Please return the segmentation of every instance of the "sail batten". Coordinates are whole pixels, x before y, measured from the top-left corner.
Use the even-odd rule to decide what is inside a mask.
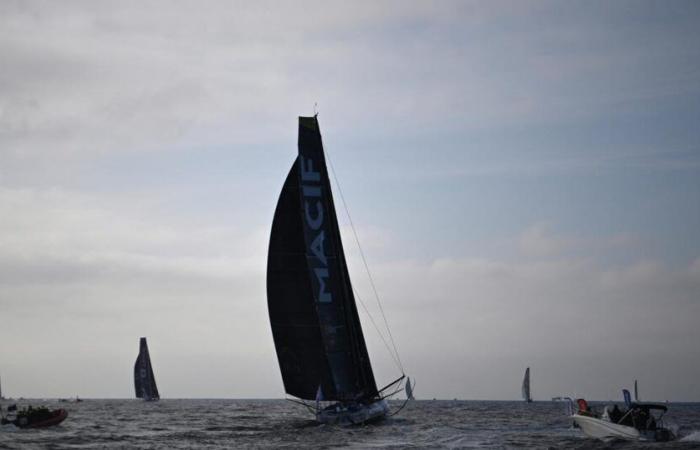
[[[318,123],[316,117],[299,117],[298,156],[289,172],[278,201],[271,232],[267,275],[268,307],[275,344],[286,393],[313,401],[320,388],[326,400],[348,401],[376,397],[377,389],[359,319],[343,249]]]

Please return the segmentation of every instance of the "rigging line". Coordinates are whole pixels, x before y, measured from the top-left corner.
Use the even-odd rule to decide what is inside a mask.
[[[373,291],[391,342],[402,373],[404,373],[403,365],[401,363],[400,357],[394,340],[380,301],[379,296],[370,271],[356,231],[340,185],[329,153],[326,147],[326,153],[328,156],[328,160],[342,203],[349,220],[350,225],[364,265]]]
[[[393,353],[389,345],[381,331],[377,325],[369,311],[364,302],[357,291],[353,285],[352,288],[355,296],[359,301],[381,339],[388,352],[399,369],[403,372],[399,362],[396,357]]]

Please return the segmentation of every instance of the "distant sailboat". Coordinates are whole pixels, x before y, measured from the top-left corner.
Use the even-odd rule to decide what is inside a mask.
[[[406,396],[408,400],[414,400],[413,389],[415,386],[414,384],[412,387],[410,377],[407,377],[405,385],[405,390]]]
[[[135,393],[137,398],[141,398],[147,401],[159,400],[159,395],[150,359],[147,343],[145,337],[141,337],[139,354],[136,360],[134,368],[134,373]]]
[[[522,385],[522,395],[523,399],[527,402],[532,402],[531,394],[530,389],[530,368],[528,367],[525,372],[525,373]]]
[[[285,390],[290,395],[316,403],[316,419],[323,423],[356,424],[384,417],[388,412],[388,405],[382,392],[402,381],[404,375],[381,390],[377,387],[364,338],[343,249],[317,117],[299,117],[298,156],[288,174],[277,204],[270,237],[267,270],[267,293],[270,322]],[[321,409],[320,401],[331,401],[336,403]]]

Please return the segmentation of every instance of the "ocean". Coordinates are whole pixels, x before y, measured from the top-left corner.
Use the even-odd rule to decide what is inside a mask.
[[[603,442],[586,438],[579,429],[572,428],[570,419],[566,418],[564,402],[533,402],[422,400],[411,402],[396,415],[376,424],[346,428],[316,424],[305,408],[285,400],[165,399],[158,402],[145,402],[138,400],[107,400],[87,399],[80,403],[31,400],[24,403],[67,409],[70,416],[58,427],[36,430],[20,430],[10,425],[0,427],[0,449],[82,449],[101,448],[178,449],[201,448],[208,449],[285,447],[350,448],[569,448],[577,449],[610,448],[620,449],[647,448],[700,448],[700,404],[670,404],[667,419],[678,427],[682,440],[670,443],[647,443],[616,441]],[[400,407],[403,401],[390,401],[392,409]]]

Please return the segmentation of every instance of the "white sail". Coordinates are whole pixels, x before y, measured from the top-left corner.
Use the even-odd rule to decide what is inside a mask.
[[[412,400],[414,400],[413,389],[412,385],[411,384],[410,377],[407,377],[406,383],[405,386],[405,390],[407,399]]]

